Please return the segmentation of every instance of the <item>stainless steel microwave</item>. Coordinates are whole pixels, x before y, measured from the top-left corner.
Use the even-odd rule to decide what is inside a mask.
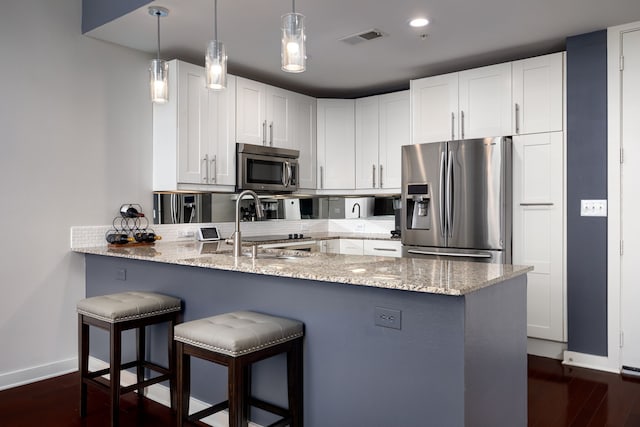
[[[292,192],[298,189],[299,172],[298,163],[299,151],[290,149],[238,143],[237,148],[237,173],[236,190],[243,190],[250,189],[255,191],[270,192]]]

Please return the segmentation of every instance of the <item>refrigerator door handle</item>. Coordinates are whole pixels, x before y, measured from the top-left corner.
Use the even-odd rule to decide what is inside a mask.
[[[467,253],[445,252],[428,251],[416,250],[409,250],[407,251],[409,254],[422,255],[445,256],[455,257],[478,258],[491,258],[491,253]]]
[[[441,235],[444,239],[446,233],[445,218],[445,185],[444,187],[445,179],[446,168],[445,161],[445,151],[441,151],[440,168],[440,186],[439,190],[440,192],[439,196],[440,196],[439,204],[440,224]]]
[[[453,186],[453,159],[454,155],[452,150],[449,150],[448,153],[447,171],[446,186],[446,201],[447,221],[447,225],[448,235],[450,239],[453,235],[453,208],[452,204]]]

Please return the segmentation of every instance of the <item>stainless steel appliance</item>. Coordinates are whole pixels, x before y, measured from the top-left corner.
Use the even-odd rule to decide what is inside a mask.
[[[212,193],[154,193],[153,197],[154,203],[154,208],[153,213],[154,219],[154,223],[159,224],[201,223],[212,222]]]
[[[237,173],[236,190],[240,191],[248,189],[261,192],[292,192],[298,190],[298,180],[299,176],[298,163],[299,151],[281,148],[239,143],[237,147]]]
[[[450,257],[456,259],[484,262],[511,263],[511,193],[511,143],[511,137],[487,138],[402,146],[402,183],[401,200],[404,209],[401,220],[401,228],[403,247],[403,256],[414,257]]]

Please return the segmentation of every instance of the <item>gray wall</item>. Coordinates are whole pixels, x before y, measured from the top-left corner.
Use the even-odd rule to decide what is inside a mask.
[[[568,350],[602,356],[607,356],[607,219],[600,217],[580,217],[580,199],[607,199],[607,32],[604,30],[568,38],[567,43],[567,278]]]

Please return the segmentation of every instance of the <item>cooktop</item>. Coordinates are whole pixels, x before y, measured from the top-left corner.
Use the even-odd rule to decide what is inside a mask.
[[[293,234],[272,235],[254,236],[243,236],[242,241],[257,242],[275,241],[284,240],[294,240],[311,239],[308,237],[303,236],[305,235],[298,233]]]

